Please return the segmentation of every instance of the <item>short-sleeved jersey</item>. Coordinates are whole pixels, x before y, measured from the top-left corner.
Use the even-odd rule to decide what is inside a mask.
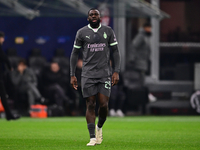
[[[114,33],[110,26],[104,26],[100,24],[99,28],[95,29],[91,28],[90,24],[78,30],[74,44],[75,49],[76,48],[82,48],[83,58],[82,76],[84,77],[93,78],[100,78],[107,77],[111,75],[110,58],[110,48],[108,47],[118,44]]]

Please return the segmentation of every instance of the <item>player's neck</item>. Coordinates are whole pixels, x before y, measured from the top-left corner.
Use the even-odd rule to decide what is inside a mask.
[[[97,29],[100,25],[101,24],[97,24],[93,25],[95,24],[90,24],[90,25],[93,29]]]

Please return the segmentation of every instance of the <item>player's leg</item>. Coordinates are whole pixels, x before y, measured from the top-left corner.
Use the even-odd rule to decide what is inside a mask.
[[[95,96],[91,96],[87,98],[86,101],[86,108],[87,106],[86,113],[86,118],[87,124],[95,124],[95,117],[96,119],[95,113],[96,101]],[[95,134],[90,134],[90,135],[93,139],[95,136]]]
[[[108,111],[108,107],[109,97],[104,95],[100,93],[98,93],[99,107],[98,114],[99,118],[98,123],[96,126],[96,140],[97,140],[96,144],[101,144],[101,143],[103,140],[102,129],[103,125],[105,122],[107,117]]]
[[[90,136],[90,142],[86,145],[88,146],[92,146],[96,145],[95,130],[95,120],[96,116],[95,115],[96,99],[97,90],[96,81],[97,80],[93,79],[82,77],[81,80],[81,85],[83,97],[86,98],[86,116],[87,124]]]
[[[95,114],[96,100],[95,96],[91,96],[87,98],[86,99],[86,105],[87,109],[86,110],[86,118],[88,129],[90,136],[90,142],[86,145],[88,146],[92,146],[96,145],[95,130],[95,118],[96,118]]]
[[[102,128],[103,125],[106,120],[108,112],[108,107],[109,97],[104,95],[100,93],[98,93],[99,106],[98,115],[99,117],[98,124],[97,124],[99,128]]]
[[[111,91],[111,78],[109,77],[105,77],[107,78],[103,78],[98,81],[99,85],[98,83],[98,93],[99,109],[98,114],[99,118],[98,123],[96,127],[96,136],[97,142],[95,143],[100,144],[101,144],[102,140],[103,140],[102,131],[103,124],[105,123],[107,117],[108,111],[108,107],[109,99]]]

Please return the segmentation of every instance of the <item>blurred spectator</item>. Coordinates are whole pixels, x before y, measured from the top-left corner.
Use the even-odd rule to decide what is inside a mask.
[[[17,50],[13,48],[10,48],[6,50],[8,58],[10,62],[12,67],[15,69],[17,68],[18,63],[21,58],[19,55],[18,57]]]
[[[142,28],[139,29],[139,32],[133,40],[131,44],[131,46],[129,50],[128,57],[128,62],[127,69],[130,70],[136,70],[139,74],[140,72],[141,78],[141,84],[143,85],[145,73],[148,69],[148,63],[150,59],[150,44],[151,28],[151,24],[147,23],[145,23]]]
[[[41,51],[41,50],[37,48],[33,48],[31,51],[31,54],[29,56],[28,63],[31,69],[33,70],[37,77],[39,77],[43,68],[46,64],[47,63],[46,58],[42,56]]]
[[[139,78],[138,83],[137,81],[138,87],[143,87],[144,85],[145,79],[145,75],[148,70],[150,67],[149,62],[150,64],[150,55],[151,51],[150,46],[151,26],[151,24],[149,23],[145,23],[142,28],[139,29],[139,32],[133,40],[131,44],[130,50],[128,55],[128,59],[127,70],[130,70],[136,73]],[[149,99],[150,101],[154,101],[157,99],[151,94],[149,94]]]
[[[32,70],[33,69],[28,68],[28,67],[25,60],[24,59],[20,59],[19,64],[18,62],[17,70],[15,70],[12,72],[11,73],[11,80],[13,85],[14,85],[16,94],[15,92],[15,95],[14,93],[16,100],[17,103],[20,99],[22,95],[26,95],[28,96],[28,100],[29,108],[31,108],[29,107],[37,102],[35,101],[44,101],[44,99],[41,95],[38,89],[37,88],[37,80],[36,76]]]
[[[49,66],[44,69],[42,73],[42,81],[44,94],[49,100],[49,104],[55,104],[60,108],[58,109],[63,109],[64,103],[69,105],[73,103],[73,100],[70,98],[72,94],[70,91],[71,86],[69,84],[69,77],[65,74],[63,72],[60,68],[59,64],[56,62],[52,62]],[[68,92],[68,96],[67,94]]]
[[[58,63],[60,67],[64,73],[69,74],[69,59],[70,58],[66,57],[65,52],[65,50],[61,48],[57,48],[59,49],[56,49],[54,56],[52,60],[55,62],[59,62]]]
[[[12,68],[7,56],[5,54],[3,50],[2,51],[2,46],[4,42],[4,36],[5,36],[3,32],[0,31],[0,95],[1,101],[5,111],[6,115],[6,119],[9,120],[15,120],[20,118],[20,116],[16,114],[13,114],[10,109],[7,102],[6,91],[4,84],[3,73],[4,75],[4,70],[2,69],[3,63],[6,64],[10,71],[12,70]]]

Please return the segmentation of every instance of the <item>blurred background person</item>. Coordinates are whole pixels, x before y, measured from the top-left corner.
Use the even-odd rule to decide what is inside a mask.
[[[145,73],[147,72],[148,68],[148,62],[149,64],[151,50],[150,49],[150,44],[151,28],[151,24],[149,23],[145,23],[142,28],[140,28],[138,33],[134,39],[133,40],[129,49],[128,62],[128,68],[129,70],[133,70],[140,74],[140,84],[143,85],[144,85],[145,77]]]
[[[21,100],[23,96],[27,97],[28,101],[28,105],[30,110],[31,105],[35,104],[36,102],[40,102],[44,101],[44,99],[37,88],[37,78],[32,69],[27,66],[26,61],[25,59],[20,59],[19,63],[18,64],[17,69],[12,72],[11,75],[11,79],[12,83],[14,86],[15,91],[14,98],[16,99],[15,102],[16,103],[17,103]],[[18,106],[19,108],[21,107],[19,106]]]
[[[20,116],[16,114],[12,114],[7,102],[6,93],[6,92],[3,80],[3,74],[4,72],[2,68],[2,63],[5,63],[11,72],[12,68],[9,61],[7,57],[3,51],[2,49],[2,45],[4,41],[4,33],[0,31],[0,70],[1,68],[0,73],[0,93],[1,101],[5,110],[6,115],[6,119],[8,120],[12,120],[10,119],[14,120],[20,118]]]
[[[68,75],[64,73],[57,62],[51,62],[50,66],[45,67],[43,71],[42,72],[42,83],[44,95],[49,99],[49,101],[48,105],[50,105],[55,104],[58,109],[63,110],[64,108],[63,109],[64,104],[70,105],[74,103],[74,101],[73,101],[75,97],[70,89],[72,89],[69,83],[68,76]]]
[[[150,56],[151,52],[150,45],[150,37],[152,33],[151,32],[151,24],[148,22],[144,24],[142,28],[140,28],[138,33],[134,39],[133,40],[129,49],[128,61],[127,70],[131,70],[135,72],[135,74],[137,74],[139,78],[138,83],[139,85],[137,86],[145,86],[145,76],[150,69],[150,63],[151,65]],[[156,98],[150,93],[149,92],[148,97],[150,102],[152,102],[156,101]]]

